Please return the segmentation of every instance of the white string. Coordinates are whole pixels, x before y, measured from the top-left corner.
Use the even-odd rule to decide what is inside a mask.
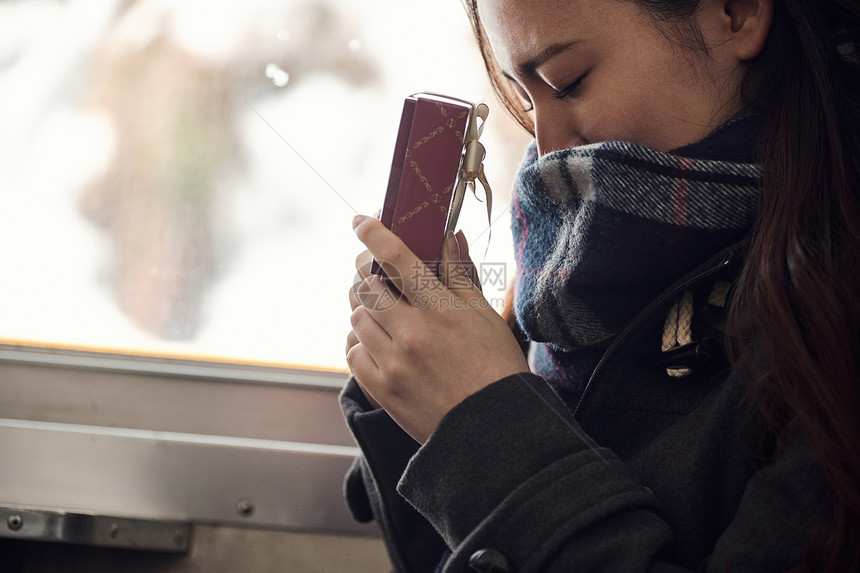
[[[467,187],[477,199],[481,201],[477,194],[475,181],[480,182],[484,192],[484,201],[487,207],[488,222],[492,225],[492,194],[490,186],[485,174],[483,161],[486,156],[486,149],[479,140],[489,113],[489,108],[486,104],[482,103],[472,106],[465,139],[464,152],[445,231],[454,231],[462,206]],[[488,249],[490,238],[488,237]]]
[[[682,297],[669,310],[664,326],[661,350],[666,352],[692,343],[692,335],[693,297],[691,291],[686,291]],[[693,371],[689,368],[667,368],[667,374],[672,377],[678,378],[688,375]]]

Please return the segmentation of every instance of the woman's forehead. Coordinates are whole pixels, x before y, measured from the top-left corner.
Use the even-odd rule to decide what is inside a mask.
[[[571,20],[570,13],[584,0],[572,0],[568,2],[561,0],[478,0],[478,7],[481,19],[497,57],[503,62],[515,62],[530,57],[543,49],[544,45],[555,42],[558,36],[568,36],[576,34],[576,27]]]
[[[635,3],[624,0],[477,0],[480,17],[496,56],[502,66],[512,71],[521,64],[528,62],[554,46],[593,42],[601,40],[610,45],[617,42],[624,42],[632,26],[652,26],[651,22],[644,17]]]

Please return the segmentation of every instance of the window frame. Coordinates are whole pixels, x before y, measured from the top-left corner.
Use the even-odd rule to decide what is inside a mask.
[[[158,522],[206,523],[228,526],[285,529],[378,536],[375,526],[358,524],[350,516],[342,495],[343,476],[359,451],[347,429],[336,400],[346,376],[343,372],[146,356],[0,343],[0,434],[0,507],[23,507],[57,513],[72,512]]]

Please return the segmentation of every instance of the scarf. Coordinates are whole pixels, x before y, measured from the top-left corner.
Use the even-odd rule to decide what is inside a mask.
[[[512,203],[512,226],[517,266],[514,304],[519,325],[529,339],[537,343],[532,359],[534,371],[545,377],[566,403],[575,405],[594,366],[617,333],[643,308],[673,282],[723,248],[741,239],[750,230],[757,208],[761,170],[753,161],[756,126],[755,116],[747,115],[731,119],[700,142],[665,153],[637,144],[612,141],[561,150],[538,157],[535,143],[530,147],[517,176]]]

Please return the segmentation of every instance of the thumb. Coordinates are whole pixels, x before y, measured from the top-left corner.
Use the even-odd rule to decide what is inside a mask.
[[[448,288],[461,294],[481,292],[481,287],[475,265],[469,255],[467,240],[461,229],[456,235],[450,231],[446,235],[442,251],[441,264],[441,278]]]

